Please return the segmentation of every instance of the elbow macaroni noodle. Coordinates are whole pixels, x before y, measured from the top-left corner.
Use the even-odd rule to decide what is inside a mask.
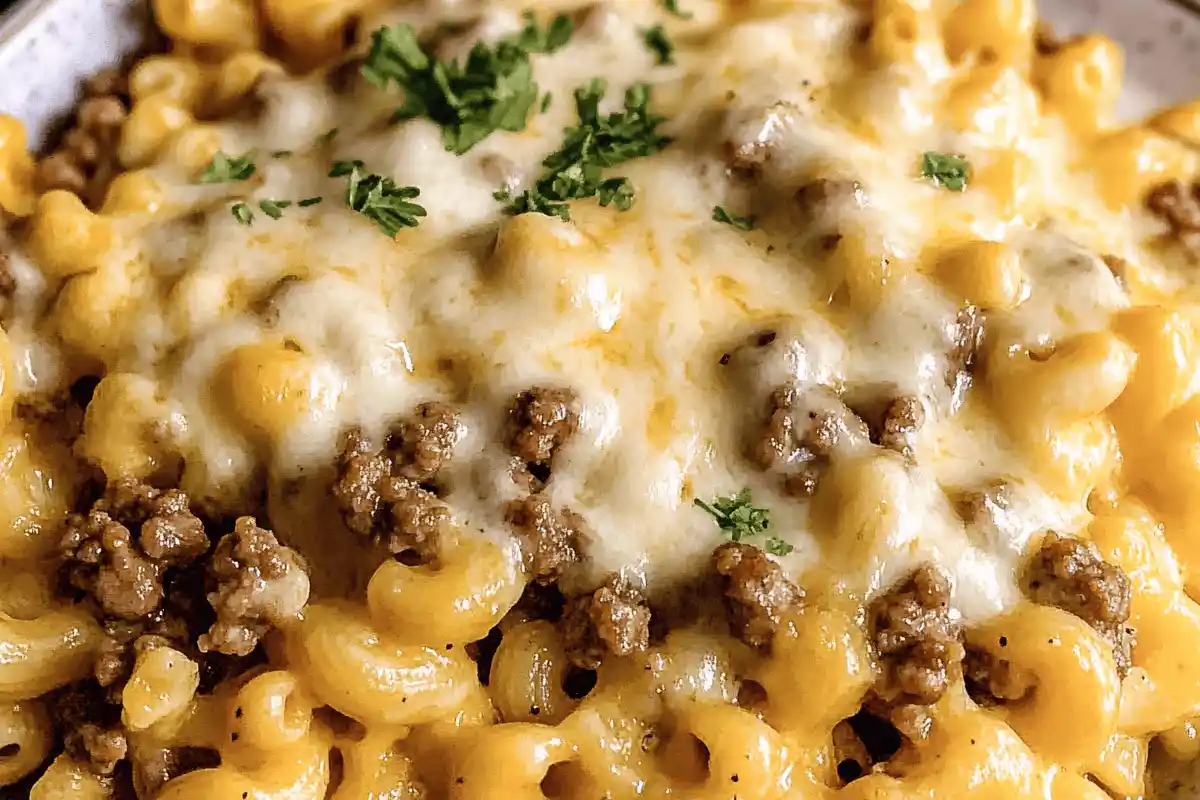
[[[588,693],[573,692],[568,642],[554,622],[509,616],[533,575],[504,533],[497,486],[469,469],[453,474],[437,564],[358,564],[325,512],[278,514],[315,569],[313,600],[266,639],[267,663],[205,690],[199,663],[168,645],[140,649],[119,700],[134,765],[165,748],[205,748],[220,762],[167,780],[159,800],[419,800],[922,798],[1095,800],[1146,795],[1149,743],[1194,758],[1200,693],[1200,334],[1187,257],[1141,207],[1154,185],[1196,177],[1200,106],[1191,102],[1122,127],[1112,119],[1124,69],[1121,49],[1101,35],[1036,46],[1034,0],[679,0],[687,19],[642,0],[581,12],[567,53],[534,57],[534,74],[555,100],[521,132],[497,133],[462,157],[447,152],[427,119],[384,126],[396,98],[343,78],[376,27],[408,21],[452,51],[461,32],[449,6],[482,21],[462,36],[496,38],[520,29],[526,6],[545,18],[573,2],[395,3],[377,0],[153,0],[155,19],[174,45],[134,66],[127,83],[132,108],[114,145],[122,167],[96,210],[65,190],[40,192],[22,125],[0,115],[0,207],[13,222],[12,260],[38,277],[17,295],[0,347],[0,787],[34,775],[30,800],[111,800],[113,783],[55,749],[54,691],[88,675],[106,637],[87,609],[54,597],[45,567],[86,478],[77,457],[112,479],[175,476],[190,493],[218,497],[267,474],[273,504],[328,465],[339,429],[372,430],[429,396],[491,402],[538,380],[578,384],[585,404],[578,441],[555,460],[554,503],[584,509],[596,573],[636,567],[661,586],[688,575],[719,534],[690,501],[749,484],[774,514],[771,531],[796,547],[777,561],[809,595],[782,617],[768,647],[752,648],[715,626],[677,627],[639,653],[604,660]],[[833,458],[810,501],[792,499],[749,470],[732,439],[750,402],[718,382],[712,366],[732,337],[797,317],[806,306],[786,369],[802,380],[849,388],[879,382],[918,396],[932,421],[907,460],[867,444]],[[932,707],[927,740],[853,781],[842,778],[831,732],[858,711],[880,675],[863,623],[870,600],[930,560],[951,573],[970,648],[1036,677],[1032,695],[993,707],[976,703],[960,676]],[[632,209],[572,207],[573,222],[537,216],[500,217],[493,190],[528,185],[572,118],[570,91],[600,73],[620,90],[638,79],[654,83],[676,146],[624,166],[638,192]],[[1132,668],[1122,679],[1109,641],[1076,615],[1023,599],[1015,583],[1037,533],[1050,528],[1087,540],[1131,581]],[[331,158],[355,159],[418,187],[430,216],[392,242],[343,205],[344,184],[325,178]],[[867,193],[837,232],[810,247],[789,200],[806,175],[860,178]],[[20,413],[20,395],[82,375],[101,375],[72,447]],[[951,399],[936,319],[965,303],[981,309],[988,323],[971,394]],[[948,495],[1003,478],[1028,489],[991,529],[954,517]],[[717,113],[752,119],[750,180],[720,160]],[[922,152],[961,152],[970,163],[964,193],[940,189],[919,175]],[[255,155],[254,175],[215,185],[196,182],[216,153]],[[655,67],[640,42],[652,22],[677,39],[676,63]],[[269,217],[258,203],[320,196],[321,204]],[[756,218],[746,232],[711,221],[714,205]],[[494,629],[503,634],[489,666],[471,649]],[[228,207],[244,199],[257,217],[240,226]],[[322,582],[321,570],[370,575]]]

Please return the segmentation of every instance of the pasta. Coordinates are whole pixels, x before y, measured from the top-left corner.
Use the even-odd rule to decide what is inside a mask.
[[[397,2],[384,0],[154,0],[168,48],[89,85],[89,100],[54,155],[37,160],[17,119],[0,115],[0,790],[36,800],[511,800],[1004,798],[1168,798],[1166,774],[1199,754],[1200,376],[1194,272],[1200,257],[1200,115],[1190,102],[1133,122],[1114,118],[1125,66],[1117,44],[1098,34],[1057,41],[1039,26],[1033,0],[772,0]]]

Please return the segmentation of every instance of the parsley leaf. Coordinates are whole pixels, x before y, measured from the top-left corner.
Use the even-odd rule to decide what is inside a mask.
[[[317,137],[315,144],[318,146],[329,145],[339,133],[339,128],[334,127]]]
[[[392,82],[404,91],[404,103],[395,112],[393,120],[427,117],[441,128],[443,144],[447,150],[462,155],[496,130],[521,131],[526,127],[528,117],[539,96],[539,89],[532,76],[530,53],[550,53],[565,45],[573,33],[573,25],[569,17],[561,14],[543,31],[531,14],[526,14],[527,25],[520,33],[492,45],[477,41],[464,62],[436,60],[423,50],[412,27],[404,24],[379,29],[372,35],[372,45],[360,72],[370,84],[384,89]]]
[[[795,547],[783,540],[776,537],[770,537],[766,540],[764,549],[771,555],[780,556],[784,556],[788,555],[794,551]]]
[[[288,158],[293,155],[292,151],[288,150],[279,150],[271,152],[271,156],[276,159],[284,159]]]
[[[300,200],[297,204],[300,207],[309,207],[321,203],[324,198],[317,196],[319,197],[311,197]]]
[[[634,186],[625,178],[601,179],[603,169],[660,151],[672,141],[656,129],[665,119],[650,112],[650,88],[643,84],[634,85],[626,91],[623,110],[603,116],[599,114],[599,105],[606,91],[606,82],[596,77],[590,83],[575,90],[575,102],[580,124],[565,131],[563,145],[543,161],[544,173],[533,188],[512,199],[505,211],[510,214],[539,213],[570,220],[568,201],[596,197],[604,207],[611,204],[623,211],[633,206]],[[507,195],[497,195],[499,200],[508,201]]]
[[[715,206],[713,209],[712,218],[714,221],[730,225],[744,231],[749,231],[755,228],[755,221],[753,217],[732,215],[727,212],[722,206]]]
[[[671,14],[682,19],[690,19],[694,16],[691,12],[687,12],[680,9],[678,4],[678,0],[662,0],[662,3],[666,11]]]
[[[282,210],[294,204],[289,200],[281,200],[265,199],[259,202],[259,208],[270,217],[277,220],[282,217]]]
[[[674,46],[667,36],[665,30],[660,23],[650,28],[642,31],[643,40],[647,48],[655,54],[657,65],[670,65],[675,63],[673,58]]]
[[[254,217],[252,209],[245,202],[239,202],[232,206],[231,212],[234,217],[240,224],[248,226],[252,224]]]
[[[418,218],[426,216],[426,209],[420,205],[408,201],[419,196],[420,190],[415,187],[397,187],[391,179],[375,174],[362,174],[355,165],[349,173],[345,203],[353,210],[372,220],[384,233],[393,239],[403,227],[416,227],[419,223]]]
[[[349,174],[356,168],[361,169],[365,166],[363,161],[358,159],[351,160],[335,160],[332,165],[331,171],[329,172],[328,177],[341,177]]]
[[[546,92],[541,101],[540,109],[541,113],[545,113],[551,106],[553,99],[553,94],[550,92]]]
[[[713,516],[719,528],[734,542],[764,533],[769,526],[768,513],[766,509],[753,507],[749,489],[743,489],[736,495],[716,498],[711,505],[696,498],[694,504]]]
[[[231,181],[241,181],[249,179],[256,172],[256,167],[253,161],[253,153],[249,152],[241,156],[231,156],[219,150],[213,158],[199,179],[199,183],[207,184]]]
[[[526,11],[524,15],[526,26],[521,32],[506,41],[530,53],[539,53],[552,54],[568,43],[574,32],[573,21],[565,14],[557,15],[544,32],[540,29],[532,11]]]
[[[921,177],[932,180],[934,184],[953,191],[963,192],[967,184],[969,165],[964,155],[946,154],[930,151],[923,154]]]

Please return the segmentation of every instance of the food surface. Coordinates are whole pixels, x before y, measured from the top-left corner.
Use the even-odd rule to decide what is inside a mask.
[[[35,159],[15,118],[0,119],[0,786],[32,800],[635,798],[1119,798],[1184,796],[1180,765],[1200,753],[1200,418],[1200,102],[1117,123],[1123,54],[1101,35],[1059,39],[1038,24],[1033,0],[618,0],[600,3],[449,0],[155,0],[164,49],[92,80],[58,147]]]

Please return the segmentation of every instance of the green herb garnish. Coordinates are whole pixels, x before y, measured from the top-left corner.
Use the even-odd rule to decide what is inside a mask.
[[[316,196],[318,197],[311,197],[300,200],[297,204],[300,207],[309,207],[321,203],[324,197]]]
[[[674,46],[667,36],[666,32],[662,25],[658,24],[642,32],[643,40],[647,48],[655,54],[657,65],[670,65],[675,63],[673,55]]]
[[[795,548],[787,542],[776,537],[770,537],[766,540],[764,548],[769,554],[777,556],[785,556],[793,552]]]
[[[242,201],[233,205],[231,209],[231,213],[240,224],[248,226],[251,225],[254,219],[254,215],[251,207]]]
[[[419,196],[420,190],[415,187],[397,187],[391,179],[375,174],[363,174],[356,165],[349,173],[345,203],[353,210],[372,220],[389,237],[394,238],[403,227],[416,227],[419,223],[418,218],[426,216],[426,209],[410,200]]]
[[[687,12],[680,9],[678,4],[678,0],[662,0],[663,8],[669,13],[682,19],[691,19],[693,16],[691,12]]]
[[[755,226],[755,221],[753,217],[732,215],[727,212],[722,206],[714,206],[712,214],[712,219],[718,222],[730,225],[744,231],[751,231]]]
[[[362,160],[355,159],[351,160],[335,160],[332,165],[331,171],[328,173],[328,177],[341,177],[349,174],[355,169],[361,169],[365,166]]]
[[[544,31],[540,28],[533,13],[526,10],[524,17],[526,24],[522,31],[505,41],[529,53],[541,53],[548,54],[556,52],[568,43],[574,32],[573,22],[566,14],[557,15]]]
[[[574,94],[579,124],[565,131],[563,145],[542,162],[545,171],[534,187],[512,199],[504,192],[497,193],[497,199],[510,203],[506,209],[508,214],[539,213],[570,220],[568,201],[598,196],[602,205],[614,204],[619,210],[628,210],[633,203],[634,189],[626,178],[602,179],[603,169],[660,151],[672,141],[656,129],[665,119],[649,112],[650,88],[643,84],[634,85],[625,92],[624,110],[601,116],[598,109],[606,90],[606,82],[596,77],[588,85],[577,88]]]
[[[404,100],[393,116],[395,121],[426,117],[441,127],[444,147],[460,156],[496,130],[521,131],[526,127],[528,117],[539,96],[529,57],[531,53],[550,53],[565,45],[574,31],[570,17],[561,14],[543,31],[531,14],[526,14],[527,25],[520,33],[492,45],[478,41],[463,62],[436,60],[423,50],[412,27],[404,24],[379,29],[372,35],[372,46],[360,71],[368,82],[382,89],[394,82],[404,93]]]
[[[249,152],[241,156],[231,156],[219,150],[213,158],[199,179],[199,183],[207,184],[231,181],[243,181],[248,179],[256,172],[256,167],[253,161],[253,152]]]
[[[339,128],[335,127],[318,136],[314,143],[318,146],[329,145],[339,133]]]
[[[293,153],[289,150],[279,150],[271,152],[271,156],[274,158],[279,159],[285,159],[290,157]]]
[[[293,204],[291,200],[280,200],[266,199],[259,202],[259,208],[267,215],[273,219],[279,220],[282,216],[283,210]]]
[[[737,495],[716,498],[711,505],[699,499],[694,499],[694,504],[713,516],[720,530],[735,542],[764,533],[769,526],[768,513],[766,509],[753,506],[749,489],[743,489]]]
[[[550,92],[546,92],[542,99],[540,107],[541,113],[546,113],[551,106],[553,99],[553,94]]]
[[[969,165],[965,157],[960,155],[946,154],[930,151],[923,154],[921,177],[931,180],[934,184],[950,190],[960,192],[965,190],[967,184]]]

